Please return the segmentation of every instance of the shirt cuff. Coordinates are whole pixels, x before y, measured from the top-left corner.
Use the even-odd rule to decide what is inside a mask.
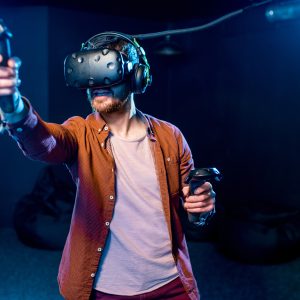
[[[210,221],[215,214],[216,212],[215,207],[214,209],[208,212],[202,213],[200,214],[199,219],[198,221],[192,223],[194,224],[194,225],[198,227],[202,227],[208,225]]]
[[[37,117],[29,101],[29,100],[24,97],[22,97],[22,102],[23,100],[25,109],[15,118],[12,121],[1,120],[2,131],[7,130],[10,136],[16,137],[21,134],[23,135],[30,131],[37,123],[38,122]]]

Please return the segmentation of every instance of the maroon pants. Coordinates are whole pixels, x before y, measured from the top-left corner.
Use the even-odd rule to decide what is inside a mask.
[[[109,294],[94,290],[93,291],[90,300],[156,300],[160,299],[171,300],[190,300],[179,278],[179,277],[169,283],[153,291],[138,295],[132,296],[122,296]]]

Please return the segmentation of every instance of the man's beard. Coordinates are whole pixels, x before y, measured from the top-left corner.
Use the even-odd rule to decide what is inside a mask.
[[[128,101],[130,93],[130,81],[127,80],[119,84],[108,88],[90,89],[87,90],[88,98],[94,111],[101,113],[112,113],[117,112],[122,110],[125,106]],[[102,96],[110,98],[111,100],[107,99],[105,100],[98,99],[97,101],[97,96],[103,97]]]
[[[97,103],[94,98],[91,102],[91,105],[94,111],[101,113],[112,113],[120,111],[124,104],[124,101],[114,101],[105,105],[97,105]]]

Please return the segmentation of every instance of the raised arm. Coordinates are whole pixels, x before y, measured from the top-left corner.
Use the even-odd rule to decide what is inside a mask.
[[[68,120],[63,124],[48,123],[42,120],[32,107],[29,101],[22,97],[19,90],[20,83],[19,74],[19,69],[21,65],[20,59],[16,58],[10,58],[4,66],[0,66],[0,111],[2,130],[7,130],[10,136],[14,138],[25,155],[32,159],[52,163],[66,163],[72,161],[77,152],[77,139],[80,129],[80,118],[73,118]],[[4,58],[0,55],[0,64]]]

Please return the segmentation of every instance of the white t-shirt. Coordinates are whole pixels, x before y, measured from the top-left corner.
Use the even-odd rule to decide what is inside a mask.
[[[113,218],[110,225],[110,232],[94,282],[94,289],[110,294],[121,295],[137,295],[157,289],[179,276],[172,253],[172,248],[162,204],[161,196],[150,146],[149,138],[145,136],[138,140],[127,140],[111,135],[112,150],[116,166],[116,203]]]

